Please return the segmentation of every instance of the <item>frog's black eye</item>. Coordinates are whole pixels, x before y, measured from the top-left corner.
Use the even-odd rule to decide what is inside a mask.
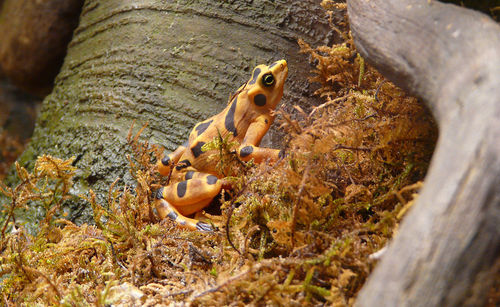
[[[268,87],[272,86],[275,82],[274,76],[270,73],[266,74],[262,77],[262,82],[264,86]]]

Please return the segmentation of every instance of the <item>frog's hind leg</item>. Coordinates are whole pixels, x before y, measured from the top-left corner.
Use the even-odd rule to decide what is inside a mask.
[[[186,175],[186,180],[171,184],[158,190],[157,194],[161,194],[161,197],[174,206],[184,215],[189,215],[198,211],[199,211],[208,205],[213,198],[218,195],[222,187],[222,180],[219,180],[216,176],[204,173],[195,172],[190,177]]]
[[[155,199],[155,205],[156,209],[161,219],[167,217],[169,218],[182,227],[185,227],[191,230],[197,230],[201,231],[210,232],[214,231],[214,229],[210,224],[183,216],[175,207],[170,204],[164,199]]]
[[[205,231],[209,225],[186,217],[185,216],[199,211],[208,206],[214,197],[216,197],[221,190],[224,182],[214,175],[192,171],[185,173],[185,180],[160,188],[156,193],[155,197],[157,200],[157,210],[162,218],[168,216],[177,222],[181,225],[191,229],[196,229]]]

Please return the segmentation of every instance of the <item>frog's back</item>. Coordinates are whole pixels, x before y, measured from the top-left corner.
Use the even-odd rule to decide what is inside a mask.
[[[190,133],[188,145],[186,151],[181,159],[186,159],[193,162],[192,163],[193,168],[201,172],[217,175],[216,169],[214,163],[209,163],[209,157],[214,151],[208,151],[204,152],[202,148],[205,144],[212,141],[214,137],[218,137],[219,131],[223,137],[227,134],[220,123],[224,112],[215,115],[208,119],[197,124]]]
[[[273,111],[283,95],[283,85],[287,75],[286,61],[282,60],[274,63],[269,66],[260,65],[255,68],[250,79],[240,87],[228,105],[223,111],[196,125],[190,133],[188,141],[185,145],[185,149],[180,160],[185,166],[181,167],[176,171],[185,172],[190,169],[219,176],[216,171],[216,163],[209,161],[209,157],[216,152],[212,151],[203,152],[202,148],[205,144],[219,137],[225,138],[229,136],[229,142],[236,141],[242,144],[250,138],[254,146],[259,146],[261,136],[265,134],[274,120]],[[253,123],[254,127],[251,136],[247,135],[247,131]]]

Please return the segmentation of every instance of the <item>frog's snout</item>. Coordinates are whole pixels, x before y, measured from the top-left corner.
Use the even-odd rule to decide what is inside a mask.
[[[288,66],[286,60],[282,59],[273,63],[270,67],[270,70],[276,75],[278,79],[280,79],[284,81],[287,77],[288,73]]]
[[[288,71],[288,68],[286,60],[283,59],[283,60],[278,61],[279,66],[282,72],[283,71]]]

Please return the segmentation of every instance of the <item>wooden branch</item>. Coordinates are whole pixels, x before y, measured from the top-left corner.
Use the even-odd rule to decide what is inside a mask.
[[[431,0],[348,0],[348,7],[352,32],[359,52],[393,82],[424,100],[435,116],[440,129],[440,136],[423,189],[414,207],[402,223],[399,233],[391,244],[357,299],[357,306],[442,306],[481,305],[485,303],[487,292],[499,267],[500,251],[500,27],[488,17],[477,12]]]

